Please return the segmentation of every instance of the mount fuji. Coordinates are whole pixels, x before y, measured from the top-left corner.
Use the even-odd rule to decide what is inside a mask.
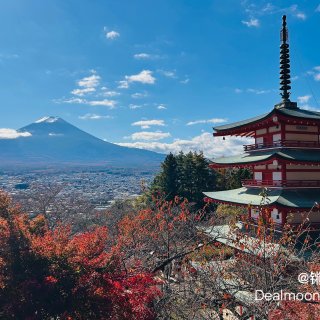
[[[44,117],[27,126],[17,130],[17,137],[9,139],[0,138],[0,165],[30,165],[34,166],[49,165],[106,165],[128,167],[159,165],[164,158],[164,155],[150,151],[133,148],[124,147],[104,141],[83,131],[64,120],[58,117]]]

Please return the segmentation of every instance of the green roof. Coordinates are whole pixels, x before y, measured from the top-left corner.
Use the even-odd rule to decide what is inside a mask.
[[[257,122],[270,116],[274,113],[279,113],[287,116],[300,118],[316,120],[320,120],[320,112],[312,111],[296,108],[281,108],[279,109],[274,109],[268,113],[267,113],[251,118],[237,122],[232,123],[215,127],[213,129],[216,131],[222,131],[226,130],[239,128],[243,126]]]
[[[231,129],[239,127],[246,125],[250,123],[254,123],[267,117],[272,113],[270,112],[268,113],[251,118],[247,119],[241,121],[228,124],[219,126],[213,128],[214,130],[219,131]]]
[[[260,194],[262,189],[258,188],[246,188],[244,187],[236,189],[223,191],[211,192],[204,192],[204,195],[209,198],[223,202],[228,202],[238,204],[250,204],[256,206],[263,205],[278,204],[286,207],[299,208],[309,208],[313,207],[314,203],[320,201],[320,189],[268,189],[267,193],[268,197],[263,204],[263,198]]]
[[[312,150],[284,149],[278,150],[272,149],[272,150],[250,153],[246,153],[235,156],[217,158],[210,161],[216,164],[227,165],[256,163],[260,162],[265,161],[274,157],[281,158],[294,161],[313,162],[320,162],[320,150]]]
[[[245,235],[240,239],[238,238],[237,233],[234,232],[234,228],[232,228],[228,225],[221,225],[208,227],[198,228],[210,237],[219,242],[243,252],[261,257],[262,256],[269,258],[273,257],[281,252],[285,252],[290,256],[292,260],[298,261],[300,258],[288,252],[286,248],[282,246],[278,243],[272,242],[265,242],[264,246],[261,246],[261,241],[255,237],[252,237],[248,235],[246,230],[244,224],[238,222],[235,226],[240,232],[244,231],[243,235]]]
[[[278,111],[288,116],[303,118],[318,120],[320,120],[320,112],[313,111],[296,108],[298,109],[296,109],[282,108],[278,110]]]

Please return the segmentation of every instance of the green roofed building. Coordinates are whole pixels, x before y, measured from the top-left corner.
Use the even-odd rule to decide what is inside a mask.
[[[214,128],[214,136],[237,136],[254,138],[254,144],[244,145],[244,153],[236,156],[213,159],[210,165],[213,169],[221,169],[230,167],[237,168],[250,168],[253,173],[253,179],[242,181],[242,188],[227,191],[209,192],[204,192],[206,202],[213,202],[244,206],[248,207],[250,219],[257,220],[259,216],[258,206],[262,205],[269,206],[271,217],[280,228],[286,223],[299,224],[308,216],[309,222],[315,226],[320,225],[320,214],[318,202],[320,198],[320,112],[299,109],[296,102],[290,101],[290,66],[288,36],[286,21],[286,16],[283,16],[281,35],[280,58],[280,92],[282,99],[271,111],[259,116],[238,122],[220,126]],[[268,197],[265,202],[262,203],[261,188],[266,188]]]

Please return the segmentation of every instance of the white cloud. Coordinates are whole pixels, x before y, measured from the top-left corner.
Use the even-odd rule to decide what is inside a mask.
[[[156,54],[152,54],[146,53],[142,52],[144,53],[138,53],[133,55],[134,59],[141,60],[154,60],[164,58],[161,56]]]
[[[166,77],[171,78],[177,78],[176,73],[176,71],[174,70],[164,70],[161,69],[157,70],[158,72]]]
[[[167,108],[165,105],[161,104],[157,106],[157,109],[162,110],[166,110]]]
[[[101,78],[99,75],[95,74],[95,70],[94,72],[91,76],[85,77],[82,79],[78,81],[78,85],[81,87],[89,88],[93,88],[98,86]]]
[[[133,140],[140,140],[155,141],[170,137],[171,136],[170,133],[166,132],[160,132],[162,131],[153,132],[144,131],[140,132],[137,132],[132,134],[130,137]]]
[[[61,103],[62,102],[72,104],[81,104],[93,106],[105,106],[111,109],[113,109],[116,107],[117,101],[113,100],[106,99],[102,100],[88,100],[80,98],[69,98],[71,99],[58,100],[54,101],[57,103]]]
[[[243,89],[237,88],[233,91],[238,94],[239,94],[244,92],[257,94],[257,95],[269,93],[271,92],[271,90],[263,89],[257,89],[251,88]]]
[[[190,80],[187,76],[185,79],[180,81],[180,83],[185,84],[189,83]]]
[[[103,99],[105,100],[99,100],[87,101],[86,104],[93,106],[105,106],[110,108],[111,109],[115,108],[117,102],[113,100]]]
[[[316,66],[311,70],[307,71],[306,74],[309,75],[313,76],[314,80],[316,81],[320,81],[320,66]]]
[[[129,84],[127,80],[120,80],[122,81],[118,81],[118,88],[122,89],[126,89],[129,88]]]
[[[265,94],[270,92],[270,90],[257,89],[249,88],[248,87],[247,92],[256,94],[260,95],[258,94]]]
[[[140,105],[131,104],[130,103],[129,108],[133,110],[135,109],[139,109],[143,107],[144,106]]]
[[[303,104],[304,103],[308,103],[311,97],[311,95],[307,95],[303,96],[297,97],[298,102]]]
[[[315,111],[319,112],[320,110],[317,108],[310,106],[309,102],[312,97],[311,95],[304,95],[306,96],[301,96],[297,97],[297,99],[300,105],[300,108],[306,110],[311,111]]]
[[[29,137],[33,135],[29,132],[20,132],[16,130],[7,128],[0,128],[0,139],[15,139],[21,137]]]
[[[306,20],[307,17],[305,13],[301,12],[298,12],[298,14],[297,12],[295,16],[299,19],[302,20]]]
[[[259,27],[260,25],[260,23],[258,19],[256,18],[251,18],[250,20],[246,21],[242,20],[242,23],[245,25],[249,27]]]
[[[75,89],[71,91],[71,94],[79,96],[83,96],[88,93],[94,92],[97,90],[93,87],[86,87],[88,88]]]
[[[77,83],[80,88],[77,88],[71,91],[71,94],[78,96],[83,96],[89,93],[92,93],[96,91],[96,87],[99,85],[101,77],[98,75],[97,75],[95,70],[91,70],[92,74],[92,75],[83,78],[78,81],[77,82]]]
[[[315,12],[320,12],[320,3],[315,10]]]
[[[181,151],[185,152],[194,151],[203,151],[204,155],[209,158],[214,158],[224,156],[235,155],[243,152],[243,145],[253,143],[253,140],[248,138],[228,137],[224,140],[220,137],[212,137],[212,133],[205,132],[200,135],[196,136],[189,140],[177,139],[171,143],[151,142],[153,141],[147,142],[119,143],[118,144],[122,146],[132,147],[154,151],[162,153],[167,153],[171,152],[176,154]]]
[[[269,3],[267,3],[265,7],[262,8],[262,12],[267,13],[274,11],[275,8],[273,4]]]
[[[83,78],[77,81],[79,88],[76,88],[70,92],[74,97],[64,98],[54,100],[55,104],[56,103],[83,104],[93,106],[105,106],[111,108],[115,108],[117,101],[108,99],[104,99],[101,97],[114,97],[120,95],[118,91],[109,90],[106,86],[100,87],[100,82],[101,78],[95,70],[90,70],[91,75]],[[84,96],[91,94],[91,100]]]
[[[148,59],[152,56],[150,54],[144,53],[140,53],[138,54],[134,54],[134,58],[139,60],[140,59]]]
[[[139,126],[143,129],[147,129],[151,127],[152,126],[165,126],[165,124],[164,120],[140,120],[142,121],[138,121],[131,124],[133,126]]]
[[[116,91],[108,91],[106,90],[102,92],[102,95],[108,97],[112,97],[121,95],[120,94],[120,93]]]
[[[128,75],[125,76],[125,80],[118,81],[118,88],[125,89],[129,88],[129,84],[132,83],[136,82],[146,84],[154,84],[156,80],[156,78],[152,76],[152,71],[148,70],[142,70],[140,73],[133,75],[128,76]]]
[[[113,30],[105,33],[107,39],[113,40],[119,37],[120,37],[120,33]]]
[[[86,100],[81,98],[71,98],[69,99],[63,99],[55,100],[56,103],[60,103],[62,102],[72,104],[85,104],[86,102]]]
[[[84,116],[79,116],[79,119],[86,120],[92,120],[109,119],[113,119],[113,117],[109,115],[103,115],[87,113],[88,114],[82,115]]]
[[[219,123],[223,123],[227,121],[227,119],[217,118],[212,118],[214,119],[201,120],[191,121],[186,124],[186,125],[191,126],[189,125],[202,124],[210,123],[214,124]]]
[[[142,93],[135,93],[131,95],[132,98],[137,99],[144,98],[148,96],[148,93],[146,92]]]
[[[294,4],[288,7],[279,7],[270,3],[259,5],[245,0],[241,2],[243,7],[244,7],[246,14],[247,14],[251,17],[258,16],[271,15],[275,14],[279,15],[280,13],[285,14],[289,14],[298,19],[302,20],[306,20],[307,17],[305,13],[298,9],[298,5]],[[259,19],[257,19],[251,18],[250,20],[246,21],[242,21],[242,23],[247,25],[249,27],[255,26],[255,27],[259,26],[259,22],[260,21],[254,21]]]
[[[135,82],[137,82],[145,84],[154,84],[156,80],[155,77],[152,76],[152,71],[148,70],[143,70],[139,73],[134,75],[129,75],[131,76],[126,75],[125,78],[128,83]]]

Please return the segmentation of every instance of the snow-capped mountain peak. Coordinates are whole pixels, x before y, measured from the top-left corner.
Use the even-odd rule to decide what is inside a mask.
[[[59,119],[60,118],[51,116],[48,116],[41,118],[34,122],[37,123],[53,123],[59,120]]]

